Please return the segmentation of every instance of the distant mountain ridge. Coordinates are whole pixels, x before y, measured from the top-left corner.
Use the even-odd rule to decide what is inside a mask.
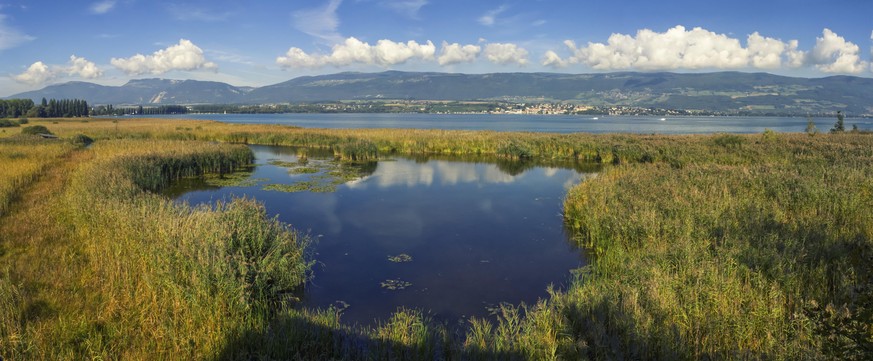
[[[614,105],[676,109],[695,109],[726,112],[748,111],[765,113],[769,111],[800,114],[841,110],[857,115],[873,113],[873,79],[848,76],[835,76],[823,78],[799,78],[760,73],[724,72],[684,74],[664,72],[656,73],[623,72],[590,74],[530,73],[507,73],[473,74],[386,71],[378,73],[340,73],[327,75],[298,77],[281,83],[255,88],[233,86],[225,83],[189,80],[145,79],[133,80],[122,86],[105,86],[83,82],[72,82],[49,86],[41,90],[17,94],[8,98],[29,98],[38,101],[42,98],[70,98],[85,99],[92,104],[138,105],[233,104],[251,104],[348,100],[410,99],[426,100],[507,100],[521,102],[546,101],[561,101],[606,106]]]

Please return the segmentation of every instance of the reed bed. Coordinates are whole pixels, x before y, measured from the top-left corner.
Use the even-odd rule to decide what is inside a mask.
[[[252,200],[235,200],[213,207],[189,208],[152,193],[160,190],[175,179],[206,173],[228,173],[252,161],[252,154],[246,147],[171,141],[111,141],[94,145],[95,159],[74,174],[66,201],[69,206],[68,220],[77,226],[77,236],[90,260],[89,282],[95,282],[100,296],[96,319],[104,325],[94,338],[105,339],[108,349],[99,349],[95,356],[154,357],[209,358],[237,333],[263,322],[275,304],[288,303],[288,295],[306,280],[309,265],[304,256],[307,239],[273,219],[266,217],[263,207]],[[112,355],[116,347],[122,355]]]
[[[863,134],[776,134],[687,136],[556,134],[413,130],[331,130],[194,121],[93,119],[87,123],[70,120],[49,120],[53,132],[66,137],[81,133],[98,140],[88,151],[95,158],[76,169],[63,198],[62,221],[72,225],[72,239],[82,244],[83,265],[77,276],[92,290],[84,304],[92,305],[78,321],[52,325],[34,333],[52,335],[19,342],[22,310],[14,303],[28,296],[11,278],[0,278],[0,316],[15,318],[0,333],[22,358],[100,358],[431,360],[683,359],[868,359],[873,352],[873,273],[869,264],[873,257],[873,137]],[[179,177],[208,173],[226,173],[252,160],[245,147],[204,142],[316,146],[347,160],[368,160],[391,153],[501,158],[501,164],[526,164],[509,159],[589,160],[607,165],[600,173],[571,189],[564,202],[564,219],[576,242],[591,253],[592,264],[575,271],[573,284],[565,291],[550,290],[550,297],[531,305],[502,305],[493,319],[470,319],[458,335],[418,310],[401,309],[378,326],[369,329],[341,323],[341,309],[301,310],[284,307],[294,300],[291,289],[305,281],[310,260],[305,255],[306,238],[265,216],[263,209],[252,200],[237,200],[211,208],[179,206],[154,193]],[[50,346],[42,339],[58,341]]]
[[[708,161],[687,162],[681,169],[660,163],[614,167],[571,190],[565,202],[565,217],[581,245],[592,250],[597,256],[571,289],[553,300],[570,325],[565,331],[586,347],[580,351],[595,358],[729,359],[740,358],[789,359],[863,359],[870,356],[864,345],[872,340],[870,331],[856,343],[845,330],[826,335],[821,333],[823,318],[810,308],[817,303],[852,309],[863,324],[873,325],[857,300],[866,298],[873,271],[869,263],[873,241],[873,200],[871,196],[873,169],[873,138],[862,136],[826,136],[781,135],[771,143],[738,136],[741,145],[726,146],[714,136]],[[837,350],[825,350],[835,343],[845,346]],[[724,155],[719,148],[732,150]]]
[[[93,119],[87,123],[71,120],[51,120],[43,122],[52,125],[52,130],[62,135],[84,134],[96,139],[111,139],[116,137],[179,140],[204,140],[246,144],[300,146],[332,149],[339,157],[371,159],[375,156],[395,153],[413,155],[486,155],[515,158],[575,159],[610,163],[622,159],[630,161],[643,156],[645,150],[636,145],[623,149],[614,148],[613,144],[637,138],[617,135],[522,133],[487,131],[393,129],[313,129],[274,125],[233,124],[208,121],[124,118],[126,119]]]

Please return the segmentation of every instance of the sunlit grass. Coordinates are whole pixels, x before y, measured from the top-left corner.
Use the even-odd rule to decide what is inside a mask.
[[[9,205],[22,190],[26,186],[35,181],[42,171],[52,163],[57,161],[60,157],[76,148],[72,143],[60,140],[45,140],[38,137],[16,137],[7,139],[0,138],[0,166],[2,170],[0,174],[0,217],[8,212]]]
[[[786,134],[673,136],[512,133],[427,130],[335,130],[146,119],[78,120],[33,121],[66,138],[82,133],[98,141],[85,151],[65,142],[0,141],[0,165],[20,171],[0,173],[3,203],[21,207],[14,199],[68,153],[82,155],[45,184],[44,203],[22,215],[4,213],[4,238],[0,243],[0,258],[14,266],[0,271],[0,356],[13,359],[154,358],[217,359],[538,359],[865,359],[865,343],[873,341],[865,300],[870,299],[873,217],[873,137],[863,134]],[[210,174],[231,184],[240,178],[226,175],[252,161],[250,150],[224,142],[308,146],[331,152],[340,160],[328,166],[301,161],[278,165],[302,171],[292,177],[313,177],[312,185],[337,186],[326,179],[355,179],[367,174],[369,161],[395,153],[501,158],[501,168],[520,173],[527,164],[508,159],[591,160],[610,165],[569,191],[564,204],[564,218],[577,243],[591,253],[591,264],[577,271],[572,286],[532,305],[498,305],[493,318],[467,320],[460,335],[420,310],[402,309],[373,329],[342,324],[342,309],[298,310],[285,307],[295,300],[293,289],[304,281],[310,261],[303,255],[306,239],[273,219],[253,200],[239,200],[209,208],[178,205],[157,194],[176,179]],[[841,323],[862,326],[854,335],[839,329]]]

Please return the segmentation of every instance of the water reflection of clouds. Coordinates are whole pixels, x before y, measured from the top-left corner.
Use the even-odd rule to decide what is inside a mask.
[[[330,235],[337,235],[341,233],[343,229],[343,223],[337,211],[339,203],[338,197],[334,194],[330,193],[321,193],[319,194],[307,194],[296,198],[293,204],[289,203],[279,203],[277,204],[270,202],[276,208],[272,213],[282,215],[284,221],[290,224],[295,228],[299,227],[308,231],[311,227],[316,226],[320,233]],[[305,212],[308,217],[300,217],[307,219],[318,219],[319,225],[314,225],[310,224],[302,227],[295,222],[296,216],[298,212]],[[317,217],[311,217],[311,215],[317,215]]]
[[[589,179],[597,177],[597,173],[583,173],[577,177],[571,177],[566,180],[563,184],[563,188],[568,191],[578,184]]]
[[[430,161],[423,164],[405,160],[399,160],[388,162],[380,162],[375,173],[358,181],[346,183],[351,188],[365,188],[369,184],[374,184],[381,188],[386,188],[396,186],[430,186],[437,182],[442,185],[455,185],[465,183],[503,184],[514,182],[521,178],[523,174],[513,176],[501,170],[494,164],[472,163],[463,163],[444,161]]]

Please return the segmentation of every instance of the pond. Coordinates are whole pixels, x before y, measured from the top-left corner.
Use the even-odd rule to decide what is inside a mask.
[[[430,313],[436,320],[451,324],[471,316],[486,317],[501,302],[531,304],[547,296],[547,286],[565,287],[570,279],[570,271],[587,263],[584,252],[572,246],[562,222],[562,201],[568,189],[599,170],[594,165],[572,162],[548,164],[471,159],[393,157],[364,165],[342,165],[333,161],[332,153],[286,147],[252,146],[257,165],[247,179],[236,185],[211,186],[204,180],[184,181],[168,193],[177,200],[195,205],[240,196],[254,197],[265,204],[267,212],[314,239],[314,277],[302,293],[301,307],[324,308],[332,305],[342,310],[342,321],[374,326],[376,320],[385,320],[399,307],[416,308]]]

